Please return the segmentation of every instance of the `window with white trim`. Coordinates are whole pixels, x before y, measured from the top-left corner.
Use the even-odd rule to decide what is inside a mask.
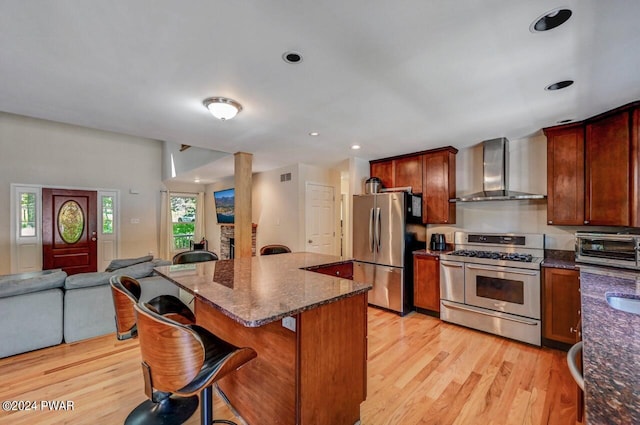
[[[197,203],[197,196],[186,194],[171,194],[170,199],[170,210],[172,225],[173,244],[172,251],[176,252],[190,249],[192,245],[195,231],[195,226]]]

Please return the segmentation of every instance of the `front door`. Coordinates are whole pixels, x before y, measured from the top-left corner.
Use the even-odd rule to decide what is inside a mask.
[[[43,270],[61,268],[70,275],[78,273],[97,271],[97,192],[93,191],[71,190],[43,188],[42,193],[43,200],[42,207]]]

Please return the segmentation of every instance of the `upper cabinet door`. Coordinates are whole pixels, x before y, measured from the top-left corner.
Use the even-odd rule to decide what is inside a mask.
[[[632,113],[631,134],[631,209],[631,227],[640,227],[640,105],[639,107],[634,108]]]
[[[394,163],[391,159],[387,161],[375,162],[370,164],[370,177],[377,177],[381,179],[382,185],[384,188],[395,187],[394,176]]]
[[[585,171],[584,162],[585,158],[584,151],[584,127],[581,123],[576,125],[558,127],[544,130],[547,137],[547,216],[548,224],[559,225],[584,225],[584,175]]]
[[[411,186],[413,194],[419,194],[423,193],[423,179],[422,170],[423,166],[422,161],[422,155],[408,157],[394,160],[395,164],[395,187],[404,187]]]
[[[456,212],[455,203],[448,202],[451,198],[455,198],[456,192],[455,163],[455,153],[449,149],[430,153],[423,154],[423,174],[424,178],[423,185],[424,189],[423,198],[423,222],[429,224],[455,224],[456,218]]]
[[[624,111],[588,123],[586,129],[586,189],[585,224],[617,226],[630,226],[630,164],[630,111]]]

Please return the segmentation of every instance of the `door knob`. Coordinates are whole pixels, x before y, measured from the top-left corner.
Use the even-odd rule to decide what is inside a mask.
[[[97,242],[97,238],[96,237],[92,237],[91,240],[95,242],[96,240]]]

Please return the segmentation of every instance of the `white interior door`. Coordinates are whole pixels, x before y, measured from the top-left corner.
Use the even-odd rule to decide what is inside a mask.
[[[334,255],[335,253],[335,221],[334,206],[335,204],[333,187],[312,183],[307,183],[305,194],[305,219],[306,251]]]

